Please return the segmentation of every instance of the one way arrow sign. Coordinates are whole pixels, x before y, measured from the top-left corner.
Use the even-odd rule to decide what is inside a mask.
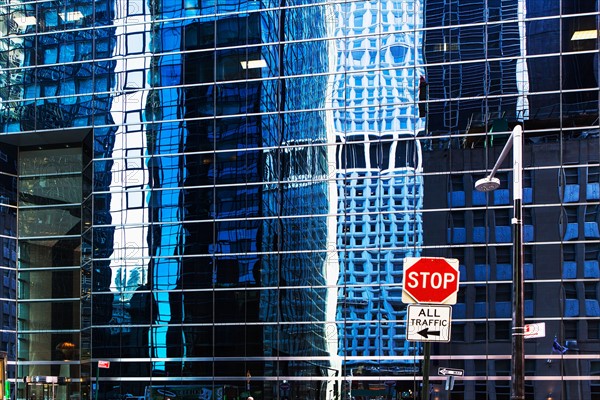
[[[447,368],[443,367],[439,367],[438,370],[438,375],[445,376],[463,376],[464,374],[464,370],[460,369]]]
[[[417,304],[410,304],[407,308],[407,340],[415,342],[450,342],[451,306],[445,305],[439,305],[433,306]]]

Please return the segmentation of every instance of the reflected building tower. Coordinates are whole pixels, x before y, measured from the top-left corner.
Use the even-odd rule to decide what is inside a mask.
[[[314,93],[325,93],[326,79],[317,75],[327,69],[325,43],[314,41],[301,42],[312,34],[322,38],[325,25],[321,7],[276,10],[280,3],[247,1],[218,3],[189,2],[182,8],[173,1],[164,1],[152,17],[161,21],[152,32],[153,59],[152,88],[147,105],[151,220],[149,281],[157,311],[149,339],[153,357],[175,361],[154,363],[155,374],[202,376],[209,382],[218,377],[241,376],[327,374],[328,362],[304,362],[274,361],[284,356],[327,356],[324,328],[326,297],[324,272],[326,253],[328,200],[326,138],[324,111],[304,114],[284,113],[288,109],[323,109],[324,96],[310,96]],[[248,389],[265,391],[265,398],[279,395],[278,385],[248,384]],[[307,384],[296,393],[322,390],[319,384]],[[285,79],[281,77],[306,73],[306,79]],[[258,361],[236,362],[240,354]],[[214,362],[210,357],[228,358],[232,361]]]
[[[337,61],[333,86],[334,125],[337,141],[338,222],[337,227],[340,270],[337,320],[339,324],[339,354],[345,357],[345,373],[352,375],[384,374],[399,375],[415,373],[414,360],[398,361],[404,356],[415,356],[419,350],[418,344],[406,341],[405,325],[406,307],[401,300],[402,264],[405,256],[419,256],[423,239],[421,216],[423,188],[420,160],[420,145],[416,137],[423,128],[423,120],[419,118],[417,99],[419,80],[424,71],[416,65],[422,65],[422,5],[421,1],[392,0],[380,2],[352,2],[339,5],[336,10],[336,41]],[[353,356],[398,356],[394,361],[367,362],[356,360]]]

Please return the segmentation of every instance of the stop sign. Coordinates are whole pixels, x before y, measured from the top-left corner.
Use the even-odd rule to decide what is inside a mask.
[[[457,259],[435,258],[420,258],[408,257],[404,259],[403,284],[403,289],[402,302],[407,303],[452,304],[456,304],[459,281],[459,262]]]

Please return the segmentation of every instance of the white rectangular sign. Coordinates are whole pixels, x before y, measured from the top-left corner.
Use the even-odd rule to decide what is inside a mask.
[[[447,376],[464,376],[464,370],[462,369],[449,368],[443,367],[439,367],[438,370],[438,375]]]
[[[407,331],[406,335],[408,341],[429,342],[450,342],[451,315],[452,307],[445,305],[438,305],[432,306],[416,304],[412,304],[407,306]]]
[[[543,323],[527,324],[524,327],[524,338],[526,339],[537,338],[545,337],[545,322],[541,322]]]

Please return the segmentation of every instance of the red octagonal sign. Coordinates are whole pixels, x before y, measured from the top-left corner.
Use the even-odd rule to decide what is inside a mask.
[[[408,257],[404,259],[402,302],[407,303],[446,304],[456,304],[459,284],[459,262],[457,259],[435,258],[420,258]]]

